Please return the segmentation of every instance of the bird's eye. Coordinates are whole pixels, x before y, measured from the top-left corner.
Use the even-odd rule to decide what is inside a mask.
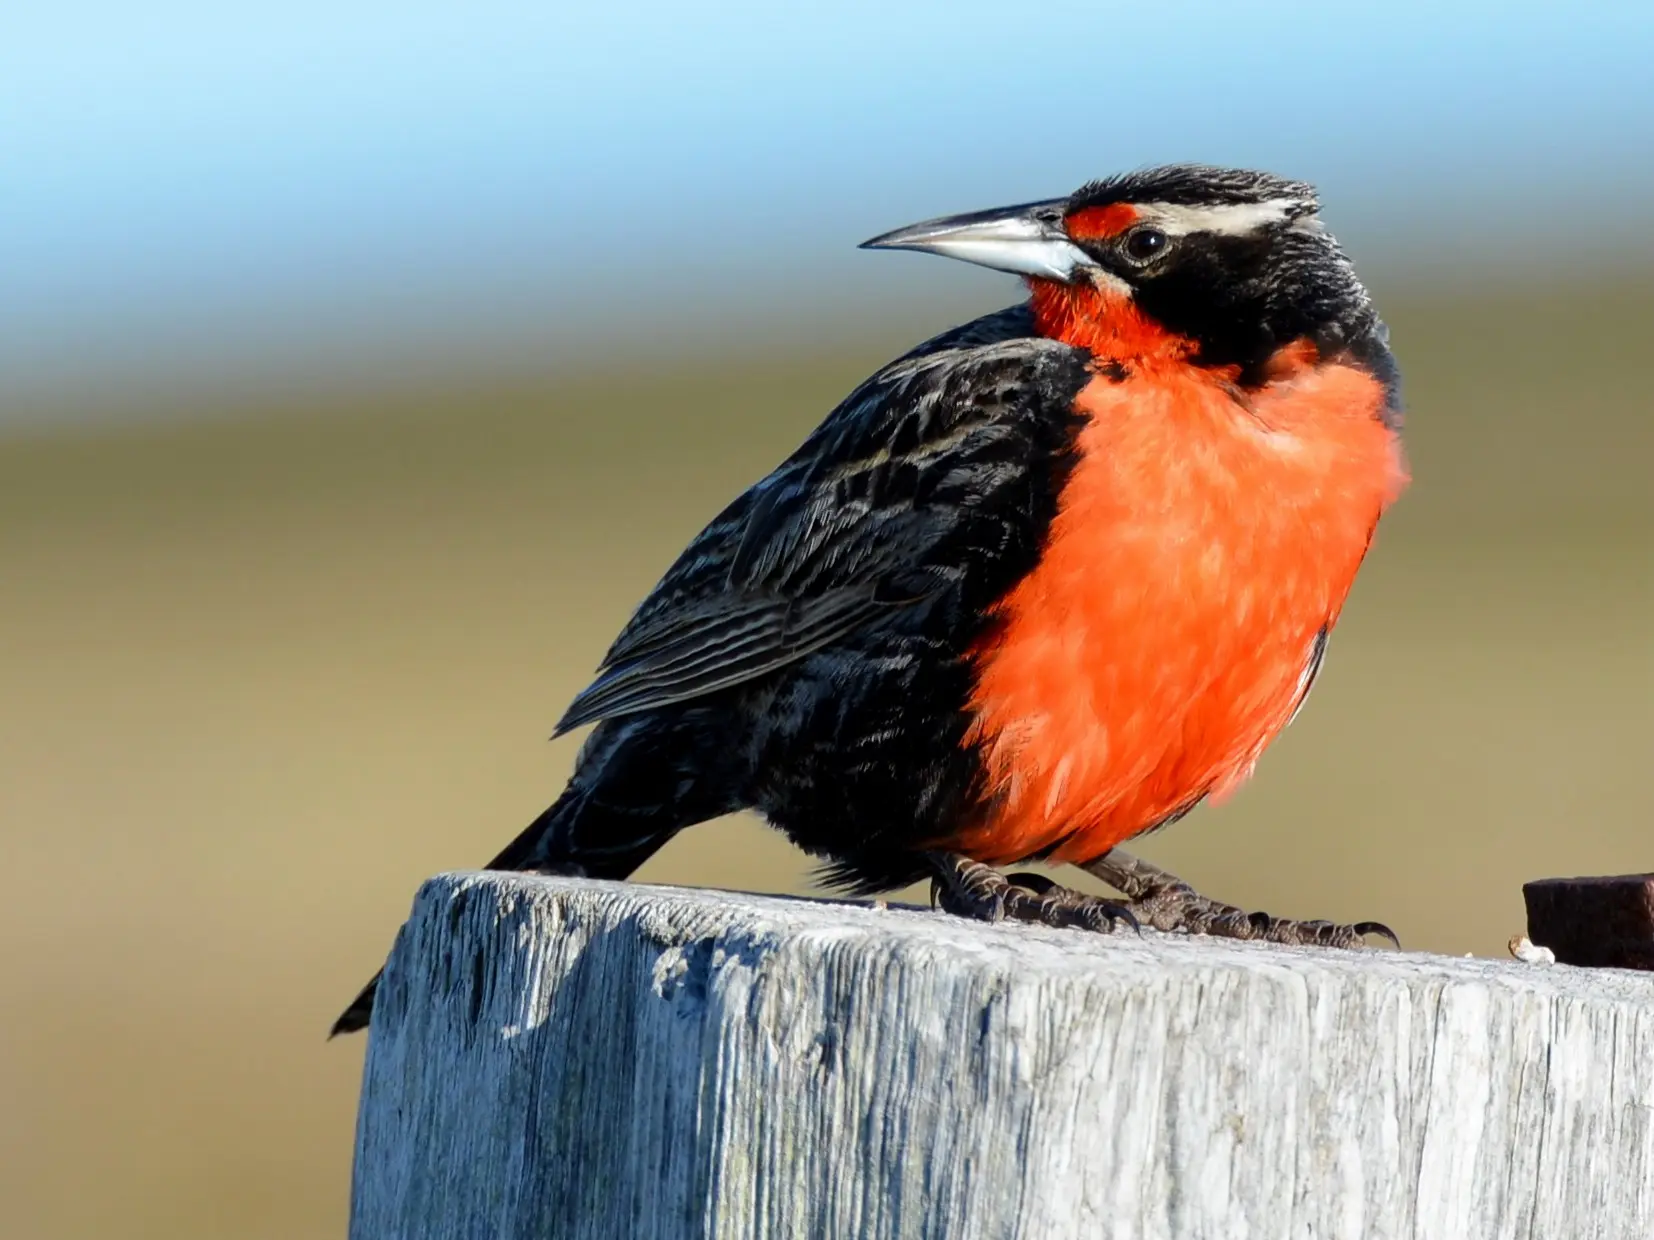
[[[1125,257],[1134,264],[1145,265],[1162,255],[1169,247],[1169,239],[1166,233],[1152,227],[1142,227],[1133,230],[1123,238],[1121,248]]]

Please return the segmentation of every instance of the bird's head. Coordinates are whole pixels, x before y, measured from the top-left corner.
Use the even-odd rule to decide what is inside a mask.
[[[1314,187],[1265,173],[1176,164],[1089,183],[1067,198],[938,219],[890,232],[864,243],[864,247],[928,251],[1023,276],[1030,286],[1040,332],[1121,360],[1165,356],[1234,369],[1242,383],[1260,381],[1281,347],[1308,340],[1322,357],[1346,353],[1393,379],[1382,326],[1347,257],[1319,219]]]

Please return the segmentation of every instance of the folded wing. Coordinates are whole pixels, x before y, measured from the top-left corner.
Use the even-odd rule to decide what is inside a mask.
[[[558,725],[558,734],[587,723],[682,703],[763,677],[869,628],[903,622],[915,609],[942,604],[971,556],[1015,554],[1017,540],[993,505],[996,492],[1017,486],[1067,434],[1073,392],[1083,380],[1084,353],[1032,335],[1026,309],[1017,306],[937,338],[878,372],[848,397],[786,463],[735,501],[696,538],[646,599],[608,652],[595,682],[576,698]]]

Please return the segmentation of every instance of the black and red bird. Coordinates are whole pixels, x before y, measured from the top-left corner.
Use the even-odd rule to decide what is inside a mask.
[[[865,894],[931,878],[948,910],[1107,930],[1119,919],[1236,937],[1351,947],[1382,926],[1285,921],[1216,903],[1116,847],[1236,788],[1304,701],[1380,515],[1405,486],[1397,375],[1385,328],[1345,254],[1321,222],[1312,186],[1257,172],[1177,165],[1108,178],[1060,199],[930,221],[864,243],[940,254],[1023,276],[1030,299],[931,339],[878,371],[848,396],[785,462],[729,505],[690,544],[631,618],[556,730],[594,724],[567,789],[489,868],[624,879],[687,825],[750,808],[825,863],[829,882]],[[1122,892],[1118,903],[993,868],[1034,859],[1078,864]],[[368,1024],[372,983],[336,1023],[336,1034]]]

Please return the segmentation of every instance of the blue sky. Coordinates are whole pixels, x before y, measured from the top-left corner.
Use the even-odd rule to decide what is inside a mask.
[[[198,375],[254,377],[390,364],[411,355],[460,363],[498,353],[575,354],[641,314],[713,304],[752,321],[808,315],[917,283],[973,289],[992,276],[940,274],[934,260],[856,253],[856,240],[913,218],[1063,192],[1107,170],[1183,158],[1264,166],[1321,183],[1333,222],[1357,250],[1421,264],[1638,237],[1654,194],[1654,6],[1388,3],[1382,6],[1255,4],[716,4],[284,3],[70,2],[10,13],[0,59],[0,419],[103,388],[134,393]]]

